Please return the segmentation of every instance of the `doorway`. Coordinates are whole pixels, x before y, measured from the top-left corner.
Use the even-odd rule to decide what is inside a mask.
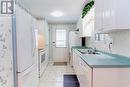
[[[68,40],[69,36],[68,38],[69,29],[65,27],[50,27],[50,52],[51,60],[54,62],[67,62],[69,59],[69,51],[68,44]]]

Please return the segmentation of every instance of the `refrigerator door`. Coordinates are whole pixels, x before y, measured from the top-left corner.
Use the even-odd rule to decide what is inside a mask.
[[[31,39],[31,34],[29,30],[24,30],[27,28],[22,28],[24,29],[17,30],[17,60],[18,68],[18,72],[22,72],[26,70],[28,68],[33,65],[32,49],[32,47],[31,44],[32,46],[31,42],[32,44],[30,37]]]
[[[36,46],[35,42],[36,43],[34,36],[34,26],[32,24],[33,18],[27,13],[22,9],[19,8],[21,7],[17,7],[16,16],[16,21],[17,37],[17,60],[18,68],[18,72],[23,72],[27,69],[34,64],[35,59],[34,55]]]
[[[28,69],[21,73],[18,73],[18,87],[38,87],[39,81],[38,76],[38,72],[37,74],[38,70],[36,66],[37,65],[34,65],[32,66]]]

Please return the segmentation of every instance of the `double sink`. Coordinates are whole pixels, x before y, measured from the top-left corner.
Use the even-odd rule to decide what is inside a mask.
[[[97,51],[98,50],[92,49],[79,49],[78,51],[83,55],[87,57],[85,58],[89,57],[89,58],[102,59],[116,59],[108,55],[106,55],[102,53]]]
[[[101,54],[97,51],[93,49],[82,49],[78,50],[81,54],[86,55],[99,55]]]

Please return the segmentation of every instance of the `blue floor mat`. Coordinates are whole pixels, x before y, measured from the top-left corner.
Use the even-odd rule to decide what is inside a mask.
[[[76,75],[64,75],[64,78],[63,87],[80,87],[79,84],[79,82]]]

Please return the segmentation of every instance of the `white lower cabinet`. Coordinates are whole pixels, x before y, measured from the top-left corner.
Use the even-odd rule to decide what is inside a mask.
[[[130,68],[94,68],[93,71],[93,87],[130,87],[130,74],[129,76],[130,72]]]
[[[92,69],[88,66],[87,65],[80,57],[79,55],[74,52],[73,53],[73,66],[78,79],[80,84],[80,87],[92,87],[92,83],[91,85],[92,81]]]
[[[79,55],[74,52],[73,53],[73,65],[74,69],[79,81],[80,81],[79,70],[80,72],[79,68],[79,64],[78,63],[79,59]]]
[[[80,85],[80,87],[130,87],[130,68],[124,67],[126,68],[110,68],[112,67],[105,68],[101,67],[103,68],[98,67],[100,68],[93,68],[88,65],[87,64],[87,63],[83,61],[80,57],[80,55],[75,52],[73,52],[73,66],[79,81]]]
[[[80,62],[81,64],[80,68],[82,69],[82,84],[81,82],[82,86],[80,87],[92,87],[92,70],[81,58]]]

